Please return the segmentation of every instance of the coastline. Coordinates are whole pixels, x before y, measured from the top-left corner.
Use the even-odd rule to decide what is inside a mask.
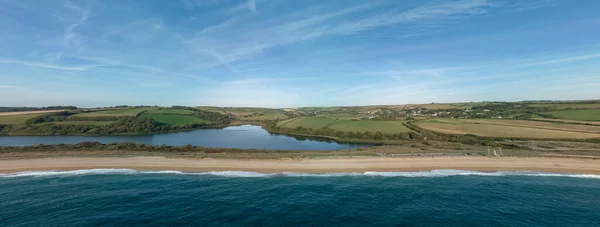
[[[251,160],[243,159],[220,159],[206,158],[202,159],[190,158],[170,158],[159,156],[134,156],[132,157],[57,157],[22,159],[10,159],[0,160],[0,174],[30,171],[61,171],[91,169],[131,169],[145,171],[156,171],[173,170],[185,172],[242,171],[268,173],[293,172],[312,173],[376,172],[411,172],[449,169],[487,172],[508,171],[521,171],[600,175],[600,160],[596,159],[544,157],[406,157],[398,158],[368,157],[309,159],[281,159],[273,160],[255,159]]]

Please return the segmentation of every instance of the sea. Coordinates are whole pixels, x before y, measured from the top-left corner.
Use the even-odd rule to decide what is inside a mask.
[[[231,171],[186,173],[178,171],[139,171],[128,169],[91,169],[70,171],[20,172],[0,175],[0,226],[600,226],[600,175],[543,173],[533,172],[480,172],[456,170],[439,170],[419,172],[379,172],[312,174],[306,173],[264,173]]]

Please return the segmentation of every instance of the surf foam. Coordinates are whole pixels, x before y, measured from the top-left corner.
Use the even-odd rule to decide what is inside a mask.
[[[121,175],[144,174],[166,174],[189,175],[198,175],[205,176],[258,178],[275,177],[356,177],[360,176],[375,177],[402,177],[415,178],[438,177],[467,176],[492,176],[496,177],[511,176],[557,177],[566,177],[581,178],[600,179],[600,175],[588,174],[571,174],[538,172],[484,172],[460,170],[440,170],[409,172],[366,172],[362,173],[356,172],[334,173],[310,173],[294,172],[266,173],[242,171],[223,171],[201,172],[185,172],[173,170],[159,171],[139,171],[131,169],[83,169],[85,170],[62,171],[34,171],[20,172],[5,174],[0,174],[0,178],[27,177],[57,177],[72,176],[95,175]]]

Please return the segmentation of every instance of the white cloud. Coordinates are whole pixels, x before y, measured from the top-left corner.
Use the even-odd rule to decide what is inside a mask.
[[[353,34],[376,28],[398,24],[409,24],[420,29],[435,29],[437,25],[443,25],[453,21],[461,20],[473,15],[485,13],[487,8],[496,6],[485,0],[463,0],[463,1],[439,4],[424,5],[410,10],[394,10],[384,13],[369,14],[365,17],[350,17],[356,13],[363,12],[376,6],[373,2],[328,13],[315,15],[313,10],[306,11],[309,15],[302,15],[302,19],[298,20],[292,16],[252,23],[240,23],[233,26],[236,19],[230,19],[216,26],[210,27],[199,33],[192,39],[185,43],[197,52],[217,56],[216,59],[228,67],[240,60],[252,58],[273,47],[291,44],[330,35],[344,35]],[[345,16],[350,16],[341,20]]]
[[[73,46],[77,48],[78,52],[82,52],[85,48],[83,43],[81,39],[77,39],[78,34],[76,33],[75,29],[80,26],[84,25],[85,23],[88,19],[89,15],[89,11],[83,9],[71,3],[65,5],[66,8],[73,10],[80,14],[80,18],[74,23],[70,24],[65,30],[64,34],[64,38],[63,38],[65,47],[66,46]]]
[[[84,71],[89,69],[90,68],[95,67],[93,66],[65,66],[49,64],[36,62],[21,61],[21,60],[8,59],[0,58],[0,63],[9,64],[17,64],[19,65],[32,67],[43,68],[55,69],[73,71]]]
[[[250,11],[255,13],[256,11],[256,1],[254,0],[248,0],[247,2],[243,3],[240,4],[232,8],[232,9],[229,11],[233,13],[236,12],[243,10],[250,10]]]

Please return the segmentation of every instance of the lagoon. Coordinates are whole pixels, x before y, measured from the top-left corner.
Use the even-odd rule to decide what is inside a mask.
[[[232,126],[221,129],[203,129],[191,131],[149,135],[129,136],[0,136],[0,146],[26,146],[42,144],[48,145],[55,144],[75,144],[83,142],[99,142],[105,144],[120,142],[130,142],[153,145],[184,146],[189,144],[197,146],[220,148],[258,149],[279,150],[329,150],[348,149],[371,146],[364,144],[349,144],[339,143],[334,140],[319,138],[293,137],[288,135],[274,134],[270,133],[261,127],[253,125],[243,125],[239,126]]]

